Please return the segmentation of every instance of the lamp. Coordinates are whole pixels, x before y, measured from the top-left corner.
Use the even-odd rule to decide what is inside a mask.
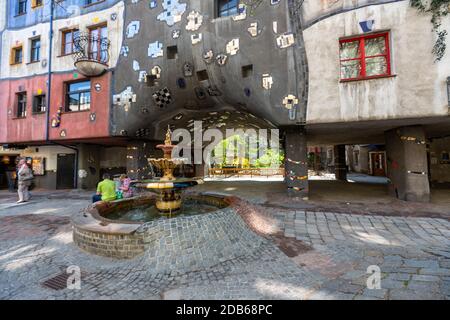
[[[450,108],[450,76],[448,77],[447,78],[447,85],[448,101],[448,105]]]

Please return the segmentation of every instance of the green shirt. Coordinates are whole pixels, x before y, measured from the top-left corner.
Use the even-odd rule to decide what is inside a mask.
[[[111,180],[109,179],[105,179],[99,183],[97,188],[97,192],[101,194],[102,198],[101,196],[102,201],[111,201],[116,199],[115,183]]]

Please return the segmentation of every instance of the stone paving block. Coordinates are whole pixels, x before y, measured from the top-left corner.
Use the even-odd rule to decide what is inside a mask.
[[[436,276],[428,275],[412,275],[412,280],[415,281],[420,281],[433,282],[437,282],[441,280],[440,277]]]

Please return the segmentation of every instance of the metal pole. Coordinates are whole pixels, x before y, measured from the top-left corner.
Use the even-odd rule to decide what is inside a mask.
[[[53,36],[54,4],[54,0],[50,0],[50,24],[49,39],[48,62],[48,68],[47,91],[47,98],[46,113],[45,140],[47,144],[49,141],[49,129],[50,115],[51,97],[52,63],[52,48]]]

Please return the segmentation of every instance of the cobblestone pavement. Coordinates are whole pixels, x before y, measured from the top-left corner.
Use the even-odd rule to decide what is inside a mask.
[[[264,211],[275,218],[286,242],[300,240],[309,250],[299,250],[293,254],[285,254],[280,245],[268,238],[253,252],[206,268],[183,273],[174,271],[170,272],[156,273],[147,266],[145,255],[131,260],[115,260],[87,254],[73,244],[70,220],[67,214],[40,211],[34,214],[22,213],[16,208],[13,215],[6,209],[0,210],[0,299],[270,299],[450,299],[450,224],[447,220],[431,218],[413,218],[340,214],[324,212],[311,212],[266,208],[254,205],[252,209]],[[72,265],[79,266],[82,272],[81,290],[64,289],[56,290],[43,286],[43,282],[60,274],[66,274],[66,268]],[[375,265],[381,269],[381,289],[368,289],[366,284],[369,276],[368,267]],[[47,199],[43,205],[50,208],[55,200]]]

